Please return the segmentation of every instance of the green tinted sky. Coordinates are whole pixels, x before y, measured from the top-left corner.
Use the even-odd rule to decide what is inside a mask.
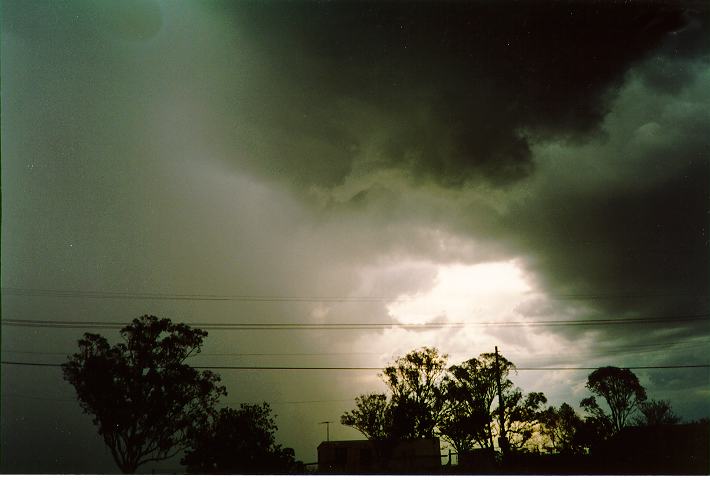
[[[616,326],[510,328],[480,325],[461,330],[211,331],[200,365],[380,366],[414,347],[433,344],[459,362],[497,346],[519,366],[669,365],[707,363],[708,317],[678,323],[677,316],[708,314],[709,113],[708,10],[704,3],[574,3],[146,2],[2,1],[2,318],[125,322],[147,312],[185,322],[322,322],[329,323],[545,321],[622,318],[657,319]],[[57,369],[2,366],[2,468],[16,472],[114,472],[111,459]],[[296,449],[297,458],[314,462],[324,420],[336,421],[357,394],[384,389],[374,372],[277,372],[223,372],[231,403],[270,401],[278,415],[281,442]],[[3,360],[59,362],[74,349],[81,330],[35,329],[5,325],[2,330]],[[652,397],[670,399],[685,419],[708,415],[708,370],[639,371]],[[516,381],[526,390],[543,390],[553,405],[582,399],[585,373],[521,372]],[[39,290],[265,296],[268,301],[124,299],[44,296]],[[355,431],[336,425],[330,431],[335,438],[359,438]]]

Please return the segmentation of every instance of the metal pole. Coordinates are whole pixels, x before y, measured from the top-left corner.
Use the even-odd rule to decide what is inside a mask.
[[[508,445],[504,422],[504,401],[501,384],[501,374],[500,370],[498,349],[495,345],[495,362],[496,378],[499,401],[499,425],[500,429],[498,442],[504,457],[507,455],[508,449]]]
[[[325,441],[329,441],[329,427],[330,423],[333,423],[330,421],[326,421],[322,422],[319,422],[319,424],[325,424],[326,426],[327,440]]]

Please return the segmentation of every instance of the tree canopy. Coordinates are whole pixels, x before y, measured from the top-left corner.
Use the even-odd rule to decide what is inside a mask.
[[[210,417],[219,398],[227,392],[221,384],[219,376],[208,370],[199,371],[184,362],[199,351],[207,332],[181,324],[173,324],[170,319],[144,315],[119,331],[123,341],[111,346],[104,336],[87,332],[79,342],[79,352],[69,357],[62,367],[64,378],[74,386],[80,405],[84,412],[94,416],[93,421],[108,447],[116,463],[123,473],[132,473],[142,464],[174,457],[186,447],[193,432]]]
[[[627,423],[631,416],[646,399],[646,391],[639,381],[635,374],[628,369],[610,366],[595,369],[588,377],[586,387],[595,394],[605,399],[610,411],[608,416],[600,407],[593,396],[583,400],[581,404],[591,415],[597,418],[602,422],[608,422],[613,433],[620,431]]]
[[[680,417],[674,414],[670,402],[663,400],[649,400],[641,403],[638,407],[641,415],[636,418],[636,424],[644,426],[673,425],[680,422]]]
[[[187,473],[212,474],[269,474],[290,473],[295,465],[293,450],[282,448],[275,440],[276,425],[270,407],[266,402],[261,405],[241,404],[239,410],[227,407],[218,411],[213,418],[195,433],[190,446],[182,460],[182,464],[187,465]]]
[[[516,368],[514,364],[496,353],[485,353],[446,369],[446,355],[440,355],[436,349],[423,347],[408,353],[384,369],[381,376],[389,388],[391,396],[376,393],[358,396],[356,400],[356,408],[342,415],[340,423],[353,427],[371,440],[384,441],[441,436],[449,442],[460,455],[470,451],[477,446],[494,450],[494,440],[497,430],[494,414],[498,412],[497,380],[499,375],[505,401],[503,416],[514,448],[525,448],[540,420],[541,410],[547,399],[541,392],[534,392],[523,397],[521,390],[515,388],[508,375]]]
[[[471,450],[475,444],[482,448],[493,449],[493,410],[497,394],[497,386],[496,353],[484,353],[476,357],[449,368],[447,376],[443,383],[444,401],[442,414],[439,422],[441,434],[461,453]],[[502,388],[504,392],[511,391],[513,384],[509,378],[510,372],[514,371],[516,365],[499,355],[498,360]]]
[[[634,419],[639,425],[669,424],[679,422],[666,401],[646,401],[646,392],[636,376],[628,369],[613,367],[598,368],[589,375],[586,386],[595,394],[582,400],[580,405],[588,415],[582,419],[569,404],[564,403],[558,408],[546,407],[547,397],[541,392],[525,393],[515,386],[510,377],[516,366],[498,353],[485,353],[446,369],[446,355],[442,355],[434,348],[423,347],[397,359],[379,374],[389,388],[388,394],[374,393],[357,396],[356,408],[341,415],[341,424],[356,428],[381,450],[378,458],[387,460],[387,452],[400,440],[438,436],[444,439],[461,455],[471,452],[477,447],[494,451],[496,436],[500,437],[504,456],[511,450],[523,451],[544,449],[564,454],[579,454],[595,450],[610,436],[628,424],[634,412],[638,411],[643,415]],[[604,399],[606,404],[603,409],[597,399]],[[502,395],[502,406],[498,394],[498,382]],[[506,435],[501,435],[501,417]]]
[[[387,439],[393,436],[393,430],[392,407],[385,394],[370,393],[372,394],[360,395],[355,400],[357,407],[349,412],[345,412],[341,417],[341,424],[352,427],[361,432],[367,438],[371,440],[382,440]]]
[[[533,437],[536,428],[540,423],[543,416],[543,411],[542,409],[547,402],[545,395],[540,392],[531,392],[524,396],[522,391],[516,388],[506,394],[504,401],[505,403],[504,415],[505,427],[510,448],[517,450],[521,450],[526,448],[528,443]]]
[[[436,348],[423,347],[412,351],[404,356],[397,359],[383,370],[381,376],[391,391],[391,400],[393,405],[395,420],[401,422],[408,421],[408,425],[400,425],[399,429],[403,438],[432,438],[437,424],[441,405],[440,382],[445,373],[447,356],[439,354]]]
[[[583,431],[583,421],[569,404],[563,402],[558,409],[551,406],[540,415],[541,432],[550,439],[551,445],[551,450],[558,453],[580,453],[583,448],[580,442],[580,436]]]

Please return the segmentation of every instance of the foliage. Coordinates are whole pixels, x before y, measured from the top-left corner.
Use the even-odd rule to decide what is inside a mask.
[[[200,372],[184,363],[191,356],[199,351],[207,332],[181,324],[173,324],[171,320],[145,315],[120,330],[123,341],[111,347],[102,335],[87,333],[78,341],[80,352],[70,356],[62,366],[64,378],[75,387],[80,405],[85,412],[94,416],[93,420],[122,473],[132,473],[141,465],[151,461],[163,460],[174,456],[186,447],[189,437],[211,414],[220,396],[227,394],[225,388],[219,384],[219,376],[209,371]]]
[[[583,446],[580,437],[583,430],[582,420],[568,403],[562,403],[559,408],[550,407],[540,415],[541,432],[551,441],[552,447],[552,451],[559,453],[583,453]]]
[[[582,401],[581,406],[601,422],[610,424],[612,434],[620,431],[627,423],[630,417],[637,409],[641,402],[646,401],[646,393],[635,374],[628,369],[609,366],[594,370],[588,377],[586,387],[595,394],[605,399],[610,411],[609,416],[601,409],[593,397],[588,397]],[[609,420],[604,420],[605,416]]]
[[[390,460],[398,440],[414,438],[414,429],[415,424],[409,412],[410,404],[406,399],[396,403],[388,400],[387,395],[373,393],[356,397],[356,408],[349,412],[345,412],[341,417],[341,424],[355,428],[373,442],[375,456],[374,460],[380,468],[385,467]]]
[[[650,400],[641,403],[638,408],[641,413],[642,414],[635,419],[637,425],[651,426],[666,425],[673,425],[679,423],[680,417],[674,414],[671,407],[670,402],[662,400]]]
[[[483,448],[493,449],[492,410],[497,393],[495,353],[485,353],[449,368],[449,374],[443,383],[443,410],[439,422],[440,433],[454,446],[458,453],[469,451],[477,444]],[[507,391],[511,390],[513,385],[508,376],[515,368],[514,364],[503,357],[498,355],[498,367],[500,371],[502,390]]]
[[[578,430],[577,435],[578,443],[587,449],[593,450],[602,442],[607,439],[614,433],[614,429],[611,418],[598,404],[594,396],[583,399],[579,405],[585,410],[587,416]]]
[[[509,445],[512,450],[522,450],[526,448],[528,443],[532,438],[537,426],[540,422],[543,412],[542,408],[547,402],[545,395],[540,392],[531,392],[524,397],[521,390],[516,388],[505,395],[504,400],[505,404],[504,415],[505,427]]]
[[[393,421],[392,416],[392,407],[385,394],[373,394],[361,395],[356,398],[356,408],[349,412],[345,412],[341,417],[341,424],[352,427],[361,432],[367,438],[371,440],[383,440],[389,438],[392,434]]]
[[[414,350],[385,368],[381,376],[390,389],[393,412],[393,422],[399,438],[433,438],[441,406],[440,380],[444,376],[447,356],[441,354],[434,348],[425,347],[420,349]]]
[[[445,409],[440,417],[438,426],[440,435],[451,444],[457,453],[461,454],[472,451],[478,443],[484,443],[487,438],[491,420],[489,412],[480,407],[479,402],[467,402],[459,396],[457,389],[452,382],[446,381],[442,390],[446,399],[445,404]]]
[[[188,473],[211,474],[274,474],[291,472],[295,464],[292,450],[283,448],[275,442],[275,433],[277,429],[270,407],[266,402],[260,405],[241,404],[240,409],[224,408],[217,412],[211,422],[207,424],[197,431],[181,463],[187,466]]]

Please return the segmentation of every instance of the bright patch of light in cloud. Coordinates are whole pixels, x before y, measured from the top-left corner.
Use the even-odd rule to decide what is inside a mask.
[[[509,317],[514,314],[514,307],[522,302],[530,288],[521,269],[513,261],[469,265],[439,265],[436,279],[433,288],[428,291],[411,295],[402,295],[393,302],[387,305],[387,310],[391,318],[405,324],[423,324],[433,322],[487,322]]]

